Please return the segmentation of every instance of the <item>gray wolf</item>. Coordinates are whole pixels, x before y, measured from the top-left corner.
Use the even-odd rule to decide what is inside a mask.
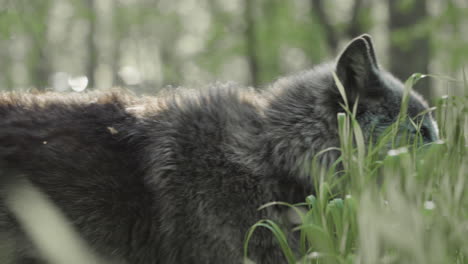
[[[336,73],[346,89],[347,99],[351,104],[359,98],[356,117],[367,138],[384,130],[398,117],[404,85],[378,65],[370,36],[364,35],[351,41],[334,62],[326,63],[294,75],[281,78],[264,91],[259,92],[233,85],[219,85],[200,91],[179,91],[156,98],[137,97],[121,92],[92,92],[81,94],[45,93],[41,94],[5,93],[0,96],[0,159],[3,166],[16,171],[44,193],[66,216],[91,247],[100,255],[127,263],[240,263],[244,260],[242,248],[246,231],[259,219],[281,220],[282,209],[273,207],[257,211],[259,206],[272,201],[298,202],[313,191],[307,170],[303,169],[321,149],[339,146],[337,123],[337,113],[342,112],[343,101],[331,72]],[[11,239],[14,246],[13,263],[44,263],[40,254],[5,207],[0,204],[0,231]],[[274,237],[266,231],[258,230],[249,243],[250,258],[257,263],[285,263]],[[419,95],[411,93],[407,115],[414,117],[429,107]],[[426,142],[437,140],[437,133],[432,117],[424,118],[420,133]],[[339,154],[331,151],[320,160],[325,166],[335,161]],[[418,133],[414,128],[408,127],[409,133]]]

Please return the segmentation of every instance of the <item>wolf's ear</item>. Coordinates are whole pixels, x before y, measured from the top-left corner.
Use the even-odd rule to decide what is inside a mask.
[[[371,36],[367,34],[364,34],[359,37],[363,38],[367,42],[369,50],[369,54],[370,54],[372,60],[375,67],[378,68],[378,64],[377,61],[373,44],[373,41]]]
[[[349,96],[353,97],[359,94],[365,93],[371,81],[376,78],[378,67],[373,46],[371,37],[368,35],[363,35],[354,39],[347,45],[338,58],[335,71],[338,77],[344,86]]]

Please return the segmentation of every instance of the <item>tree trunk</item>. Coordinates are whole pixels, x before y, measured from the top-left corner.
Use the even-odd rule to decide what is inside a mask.
[[[32,73],[34,86],[39,90],[44,90],[49,84],[49,79],[51,72],[51,67],[50,63],[49,56],[46,55],[45,47],[46,43],[42,43],[43,46],[38,47],[36,60],[34,60],[34,63],[32,67]]]
[[[86,64],[86,75],[88,79],[88,83],[87,88],[94,88],[95,84],[95,72],[97,65],[97,46],[95,41],[96,27],[96,18],[94,0],[87,0],[87,11],[89,15],[88,19],[89,25],[89,29],[87,39],[87,46],[88,56]]]
[[[124,38],[124,34],[123,29],[119,26],[119,22],[125,21],[125,19],[121,9],[115,2],[112,2],[114,13],[113,11],[112,18],[112,35],[113,39],[112,50],[112,56],[111,60],[113,78],[112,82],[112,86],[123,86],[124,84],[122,80],[119,75],[121,55],[121,43]]]
[[[320,24],[321,24],[323,28],[323,32],[326,38],[327,45],[332,52],[332,53],[336,53],[338,48],[339,41],[335,27],[332,25],[326,12],[325,13],[324,2],[321,0],[311,0],[311,8],[313,13]]]
[[[428,15],[426,0],[413,0],[410,6],[402,6],[402,1],[398,0],[388,0],[389,8],[389,14],[390,44],[390,71],[395,75],[402,80],[406,80],[412,74],[416,72],[427,74],[429,71],[430,49],[430,41],[429,34],[425,32],[421,34],[415,35],[410,33],[406,35],[412,39],[408,40],[409,45],[402,45],[393,38],[394,33],[400,30],[406,30],[419,23]],[[431,99],[431,89],[429,79],[424,79],[413,88],[427,99]]]
[[[340,30],[332,24],[329,16],[326,11],[324,0],[312,0],[310,1],[313,17],[323,26],[323,33],[325,36],[327,44],[331,52],[335,54],[339,52],[338,47],[339,49],[340,36],[344,36],[350,39],[357,37],[357,36],[367,32],[370,27],[369,23],[366,24],[362,21],[370,21],[369,16],[368,19],[362,19],[370,14],[371,1],[367,0],[355,0],[351,10],[351,20]]]
[[[245,9],[244,12],[246,24],[245,34],[247,51],[247,57],[250,73],[251,79],[251,83],[253,87],[258,87],[259,83],[259,74],[257,48],[257,42],[255,28],[255,11],[254,7],[255,1],[249,0],[245,0],[244,5]]]

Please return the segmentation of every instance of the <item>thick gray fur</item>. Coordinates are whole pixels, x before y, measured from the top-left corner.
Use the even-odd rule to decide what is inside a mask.
[[[150,99],[143,100],[122,94],[83,94],[43,95],[7,94],[0,96],[0,160],[2,166],[23,175],[50,198],[97,253],[107,258],[134,264],[142,263],[241,263],[243,259],[243,244],[247,229],[261,219],[273,219],[281,222],[282,208],[256,209],[270,201],[300,202],[313,191],[306,166],[321,149],[338,146],[337,113],[343,111],[340,105],[343,101],[333,79],[332,72],[336,72],[346,88],[347,97],[351,104],[359,97],[358,120],[368,138],[375,136],[395,120],[399,112],[403,84],[378,66],[370,36],[364,35],[351,41],[334,63],[327,63],[301,73],[280,79],[265,91],[259,93],[231,85],[220,85],[198,92],[184,92],[167,96],[156,103]],[[14,244],[14,263],[43,263],[38,252],[6,209],[0,205],[0,232]],[[258,229],[249,245],[249,258],[258,263],[286,263],[274,238],[267,230]],[[408,112],[413,118],[428,107],[421,97],[412,93]],[[426,142],[437,140],[437,130],[428,114],[423,123],[422,133]],[[330,152],[320,160],[326,166],[337,159],[337,152]]]

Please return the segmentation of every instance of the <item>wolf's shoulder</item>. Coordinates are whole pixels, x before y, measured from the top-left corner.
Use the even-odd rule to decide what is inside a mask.
[[[223,157],[230,151],[229,147],[237,144],[241,141],[249,141],[252,135],[261,133],[264,121],[262,115],[264,100],[261,94],[251,89],[230,85],[216,84],[211,87],[199,90],[181,90],[160,96],[162,106],[156,111],[141,111],[145,114],[141,118],[142,129],[147,135],[146,149],[149,153],[148,157],[158,157],[149,162],[159,168],[166,168],[168,164],[184,164],[191,167],[209,167],[227,162]]]

